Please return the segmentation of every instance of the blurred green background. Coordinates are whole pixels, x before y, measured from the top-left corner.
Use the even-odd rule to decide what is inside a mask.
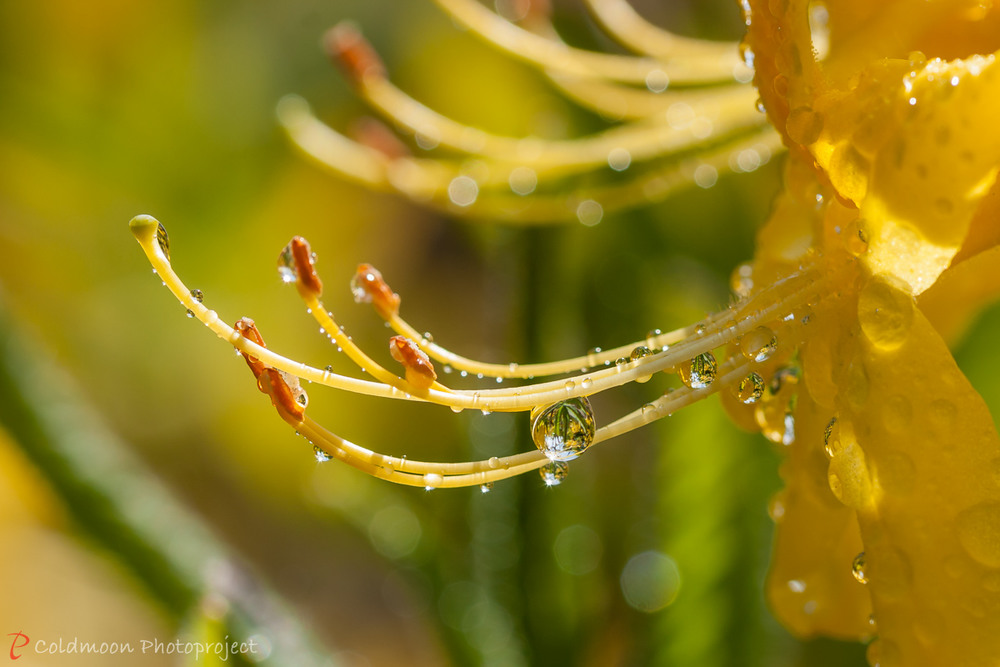
[[[438,110],[502,134],[570,136],[601,126],[558,96],[536,73],[498,56],[423,2],[69,2],[0,2],[0,304],[4,335],[31,342],[30,360],[7,369],[15,384],[36,374],[31,364],[56,365],[115,437],[286,601],[289,612],[319,639],[323,661],[339,665],[863,665],[863,646],[795,641],[766,612],[761,589],[772,537],[766,502],[778,487],[776,455],[761,437],[737,432],[713,400],[588,453],[559,488],[546,489],[535,475],[498,484],[492,493],[400,489],[335,463],[317,464],[308,445],[278,420],[237,356],[185,314],[153,275],[125,225],[137,213],[153,214],[169,229],[174,267],[228,321],[253,316],[271,347],[309,363],[349,371],[274,271],[276,254],[294,233],[310,239],[327,286],[326,303],[359,343],[388,364],[385,328],[369,309],[353,304],[347,284],[358,262],[372,262],[403,297],[403,315],[456,352],[493,361],[538,361],[639,340],[649,329],[687,326],[729,302],[728,273],[752,254],[753,235],[779,186],[779,159],[752,174],[723,178],[712,190],[689,190],[659,205],[607,216],[599,225],[526,229],[486,222],[455,221],[336,179],[297,156],[277,127],[273,111],[282,94],[299,93],[334,127],[345,128],[365,111],[318,47],[322,31],[346,17],[356,21],[379,50],[400,87]],[[25,413],[50,410],[45,389],[7,415],[0,452],[0,632],[106,641],[195,632],[207,605],[167,604],[117,559],[120,543],[89,532],[84,506],[67,506],[55,472],[19,445]],[[386,453],[444,460],[482,458],[530,448],[526,415],[454,415],[447,408],[394,403],[312,388],[310,414],[344,437]],[[642,4],[649,19],[694,34],[735,40],[741,27],[735,5],[717,1]],[[993,314],[970,337],[959,355],[988,399],[1000,391],[987,356]],[[597,418],[605,422],[658,396],[666,388],[656,379],[596,399]],[[610,47],[572,3],[556,3],[559,19],[584,45]],[[189,664],[162,656],[117,663],[107,658],[32,655],[29,664]],[[79,458],[91,456],[84,433],[68,418],[58,423]],[[166,542],[187,539],[153,517],[144,528]],[[266,664],[296,664],[275,648]]]

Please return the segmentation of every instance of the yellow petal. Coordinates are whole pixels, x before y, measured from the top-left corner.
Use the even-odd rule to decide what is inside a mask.
[[[959,370],[939,335],[894,278],[874,277],[862,288],[857,301],[859,326],[846,335],[840,351],[847,362],[838,370],[840,422],[849,427],[844,450],[835,456],[830,468],[848,473],[846,499],[857,508],[867,562],[867,573],[880,640],[875,650],[883,663],[910,667],[995,665],[1000,649],[1000,442],[986,406]]]
[[[824,438],[831,413],[820,408],[800,392],[795,414],[796,441],[787,448],[788,456],[780,471],[786,487],[772,503],[772,515],[777,522],[774,548],[766,589],[772,611],[787,629],[802,637],[822,635],[857,641],[873,634],[868,620],[871,613],[871,604],[867,590],[854,580],[849,567],[844,567],[863,549],[856,514],[852,509],[838,503],[827,483],[827,457],[824,450]]]
[[[966,237],[973,216],[981,200],[993,186],[1000,163],[1000,136],[995,123],[1000,114],[1000,66],[993,55],[946,62],[932,59],[922,69],[906,75],[896,88],[893,109],[896,122],[872,162],[867,193],[860,207],[869,231],[869,250],[864,259],[873,273],[889,273],[903,279],[916,295],[930,287],[951,262]]]

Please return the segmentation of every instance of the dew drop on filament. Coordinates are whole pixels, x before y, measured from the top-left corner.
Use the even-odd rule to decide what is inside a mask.
[[[532,438],[537,448],[552,461],[565,461],[577,458],[594,440],[596,429],[593,411],[589,400],[585,397],[577,397],[533,410],[531,417]]]
[[[680,365],[678,370],[682,382],[691,389],[701,389],[710,386],[717,376],[717,362],[712,352],[705,352]]]
[[[562,483],[565,479],[568,473],[568,465],[561,461],[551,461],[539,469],[540,475],[546,486],[556,486]]]

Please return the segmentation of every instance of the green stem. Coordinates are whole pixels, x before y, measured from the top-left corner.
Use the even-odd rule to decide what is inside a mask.
[[[330,664],[324,652],[287,607],[240,565],[202,522],[185,509],[120,440],[107,430],[83,401],[70,379],[17,333],[8,312],[0,302],[0,415],[1,425],[48,482],[82,532],[117,557],[178,625],[193,613],[205,593],[210,591],[227,598],[231,610],[228,622],[236,636],[262,635],[270,641],[273,655],[284,664],[307,665]]]

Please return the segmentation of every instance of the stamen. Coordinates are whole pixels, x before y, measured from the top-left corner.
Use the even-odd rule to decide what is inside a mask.
[[[129,224],[155,270],[174,296],[210,329],[238,349],[281,417],[326,453],[378,477],[405,484],[424,487],[482,485],[546,465],[546,460],[572,458],[588,447],[657,419],[726,387],[733,388],[750,374],[753,365],[772,355],[775,340],[798,340],[796,330],[806,325],[800,318],[783,316],[815,301],[827,280],[837,281],[838,271],[829,271],[822,279],[808,266],[695,326],[667,334],[652,332],[632,350],[646,349],[644,342],[667,348],[659,353],[632,354],[634,360],[552,381],[506,389],[455,391],[437,383],[433,366],[421,348],[447,352],[422,336],[394,336],[390,354],[405,365],[405,381],[381,368],[343,333],[317,299],[322,286],[307,242],[297,236],[288,247],[289,263],[295,270],[299,292],[320,323],[358,364],[384,382],[367,382],[306,366],[269,351],[252,319],[242,318],[232,329],[196,299],[176,275],[158,239],[166,234],[161,225],[149,216],[139,216]],[[534,419],[543,451],[467,463],[426,463],[388,457],[354,445],[317,425],[304,414],[308,398],[300,386],[298,378],[358,393],[411,400],[425,400],[458,409],[474,408],[489,412],[533,410],[551,417]],[[660,371],[672,373],[697,363],[699,379],[608,425],[595,429],[590,410],[572,406],[590,406],[585,397],[634,381],[644,381]],[[371,293],[388,302],[391,321],[398,320],[399,299],[377,272],[369,267]],[[555,364],[607,363],[626,348],[614,348]],[[707,361],[722,346],[733,353],[716,367]],[[752,354],[744,355],[735,341],[747,334],[754,341],[746,346]],[[706,380],[709,367],[718,375],[711,383]]]

